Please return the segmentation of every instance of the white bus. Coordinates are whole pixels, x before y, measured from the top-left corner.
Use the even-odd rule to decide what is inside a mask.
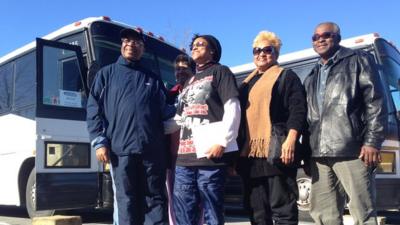
[[[5,205],[26,207],[29,217],[51,215],[58,209],[89,208],[103,208],[112,207],[112,189],[110,176],[105,165],[100,164],[91,150],[86,125],[86,103],[88,91],[94,75],[98,68],[116,61],[120,53],[121,40],[119,36],[120,30],[130,26],[112,21],[108,17],[86,18],[66,26],[0,58],[0,188],[0,205]],[[161,77],[166,85],[173,85],[175,81],[173,61],[182,51],[165,42],[163,38],[145,31],[146,50],[143,59],[146,66]],[[133,29],[142,31],[138,26]]]
[[[389,114],[388,123],[388,129],[381,153],[382,155],[382,163],[378,166],[376,179],[377,193],[377,202],[378,210],[393,209],[400,210],[400,147],[399,143],[400,115],[400,54],[397,48],[392,44],[375,33],[342,40],[340,44],[347,47],[355,49],[362,49],[372,54],[375,60],[378,65],[381,81],[384,84],[386,96],[388,101],[387,105]],[[292,69],[300,78],[303,82],[319,58],[312,48],[304,50],[287,54],[281,55],[278,60],[281,66]],[[304,174],[302,170],[298,170],[298,181],[299,193],[298,206],[301,214],[307,215],[310,205],[311,179]],[[233,203],[241,200],[239,189],[240,181],[236,178],[230,178],[226,190],[228,199]],[[236,76],[238,83],[241,83],[248,74],[255,69],[254,63],[250,63],[230,68]]]

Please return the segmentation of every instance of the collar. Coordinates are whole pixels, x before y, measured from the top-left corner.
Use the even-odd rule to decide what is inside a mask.
[[[341,46],[340,47],[338,50],[329,60],[333,59],[333,62],[334,64],[344,58],[346,58],[355,54],[355,50],[345,47]],[[319,63],[321,61],[320,59]]]
[[[201,66],[196,65],[196,73],[197,73],[201,72],[210,67],[213,65],[217,64],[219,64],[213,61],[210,61],[206,63]]]
[[[342,48],[343,47],[339,47],[339,48],[332,57],[328,59],[326,63],[324,65],[322,58],[319,59],[318,64],[320,68],[326,66],[330,66],[337,62],[338,57],[339,53]]]
[[[117,63],[122,65],[127,66],[131,68],[135,68],[139,66],[140,64],[140,60],[136,61],[132,61],[132,62],[127,60],[121,55],[120,55],[117,61]]]

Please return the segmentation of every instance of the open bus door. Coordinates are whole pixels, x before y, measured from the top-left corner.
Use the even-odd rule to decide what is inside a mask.
[[[86,126],[86,107],[87,93],[84,64],[80,47],[58,42],[45,40],[37,38],[36,60],[37,68],[37,91],[36,128],[37,136],[35,166],[36,176],[30,179],[31,184],[26,193],[30,193],[32,200],[28,212],[33,214],[38,210],[47,210],[95,207],[99,194],[99,165],[95,157],[91,152]]]

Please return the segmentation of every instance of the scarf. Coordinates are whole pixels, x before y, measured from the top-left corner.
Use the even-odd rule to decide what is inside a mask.
[[[270,138],[272,127],[270,116],[270,106],[272,95],[272,90],[275,83],[284,69],[277,65],[273,65],[265,71],[249,92],[248,101],[246,108],[246,123],[247,135],[245,144],[240,156],[248,157],[265,158],[268,158]],[[257,69],[247,76],[243,83],[246,84],[255,76],[259,73]]]

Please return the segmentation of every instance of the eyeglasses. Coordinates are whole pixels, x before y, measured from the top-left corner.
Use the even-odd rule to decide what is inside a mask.
[[[202,47],[206,47],[207,45],[207,43],[202,41],[198,41],[198,42],[192,44],[191,49],[192,51],[196,46],[197,48]]]
[[[144,43],[140,40],[134,39],[122,38],[121,41],[122,39],[122,43],[127,44],[131,44],[135,46],[142,46],[143,44]]]
[[[184,70],[188,70],[191,68],[187,65],[175,65],[175,70],[180,71]]]
[[[274,53],[275,52],[274,47],[270,46],[265,46],[267,47],[259,48],[260,47],[253,48],[253,55],[257,55],[261,54],[262,51],[264,54],[268,54],[270,55]]]
[[[317,41],[321,38],[325,39],[332,38],[337,35],[335,34],[337,33],[331,32],[324,32],[321,34],[314,34],[312,37],[312,41],[315,41],[313,42]]]

